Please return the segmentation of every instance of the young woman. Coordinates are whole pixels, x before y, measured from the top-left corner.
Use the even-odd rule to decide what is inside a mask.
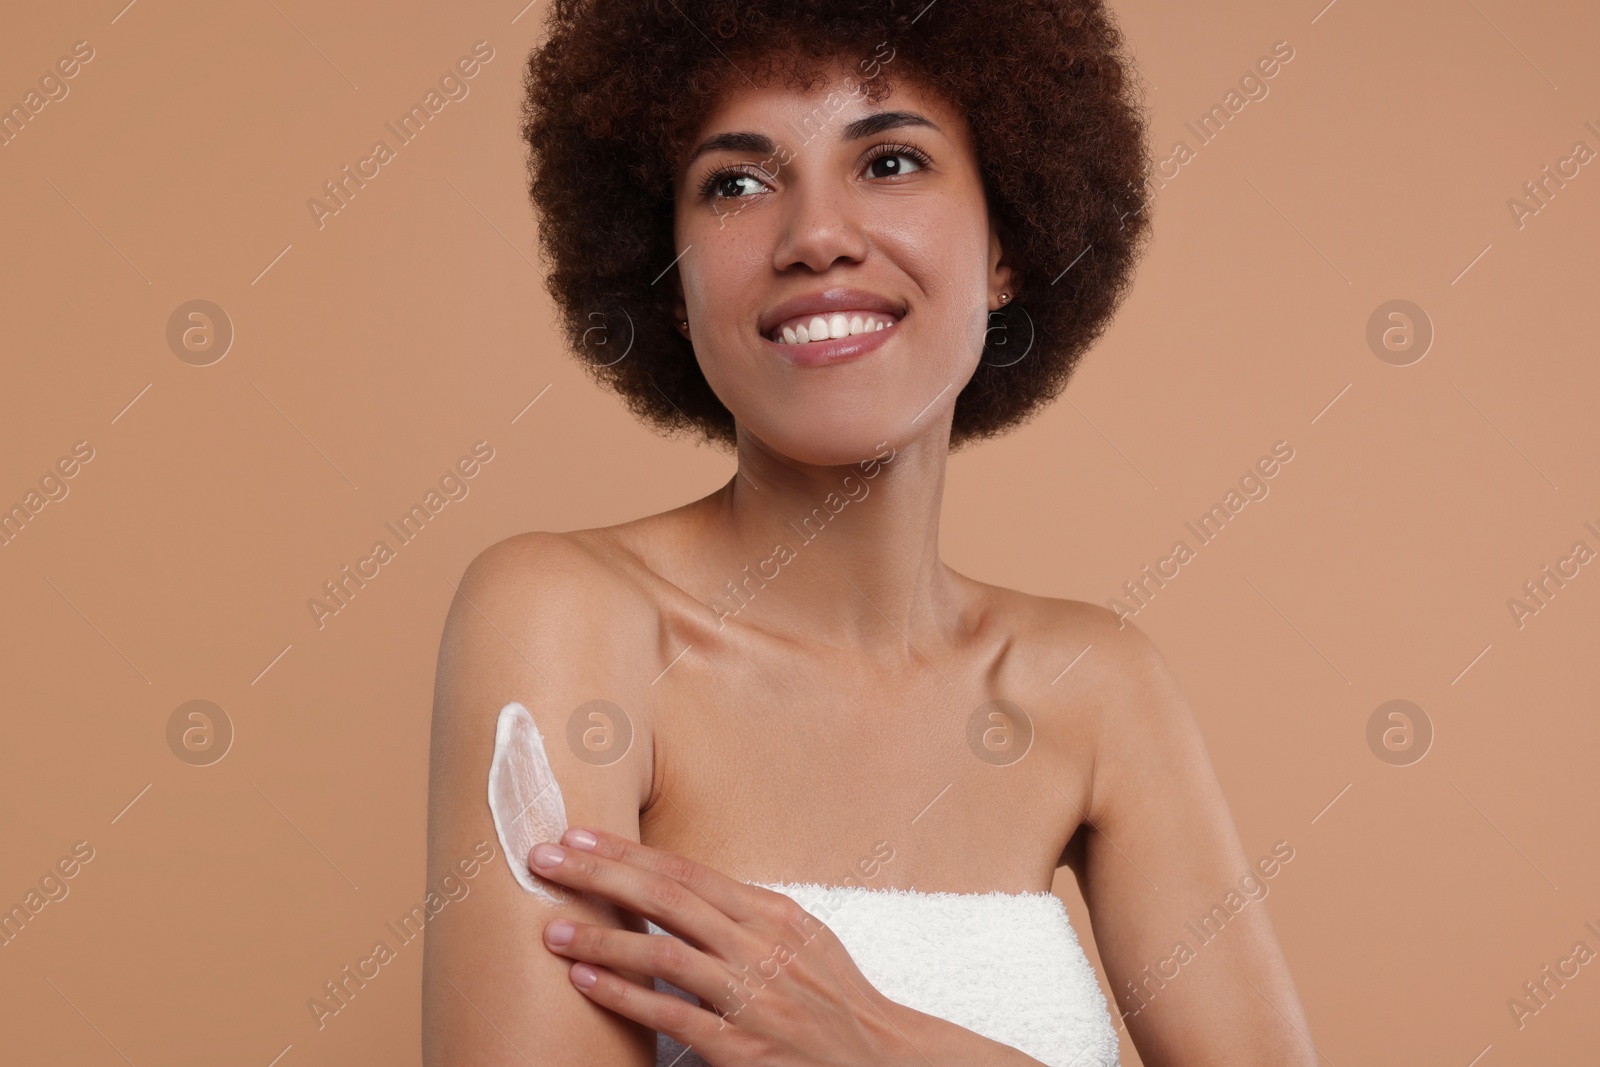
[[[671,511],[600,529],[522,534],[488,548],[468,567],[445,626],[438,668],[430,785],[429,884],[485,848],[499,852],[466,900],[429,923],[424,974],[424,1058],[442,1064],[708,1064],[719,1067],[1118,1063],[1119,1017],[1145,1064],[1313,1064],[1308,1028],[1263,905],[1231,906],[1255,879],[1180,686],[1144,634],[1103,607],[990,586],[942,563],[938,534],[948,453],[1016,426],[1057,395],[1120,301],[1148,226],[1139,198],[1149,159],[1120,36],[1108,13],[1086,0],[939,0],[903,8],[893,0],[554,0],[548,39],[530,58],[524,126],[551,292],[573,351],[645,421],[729,448],[735,470],[721,489]],[[1116,1008],[1110,1010],[1051,883],[1063,864],[1079,878]]]

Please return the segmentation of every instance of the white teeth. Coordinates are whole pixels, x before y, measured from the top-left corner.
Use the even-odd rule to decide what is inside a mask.
[[[894,319],[877,313],[835,313],[829,316],[816,315],[806,320],[799,320],[783,325],[773,340],[788,344],[799,344],[845,337],[884,329],[894,324]]]

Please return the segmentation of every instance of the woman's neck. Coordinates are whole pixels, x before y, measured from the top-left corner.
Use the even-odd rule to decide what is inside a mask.
[[[726,625],[734,615],[763,628],[805,636],[808,640],[866,650],[881,648],[914,657],[917,642],[942,643],[932,624],[950,619],[957,594],[956,578],[939,557],[939,527],[948,448],[946,435],[926,433],[900,448],[886,443],[864,462],[843,466],[809,466],[796,463],[741,435],[738,451],[739,471],[722,489],[705,499],[700,532],[709,550],[699,571],[712,574],[705,597]]]

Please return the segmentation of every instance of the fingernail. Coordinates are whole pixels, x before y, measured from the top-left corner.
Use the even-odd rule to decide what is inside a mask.
[[[587,851],[593,850],[597,843],[597,836],[586,829],[576,828],[568,831],[563,840],[570,846]]]
[[[574,966],[571,973],[574,984],[585,989],[591,988],[598,981],[598,974],[593,968],[581,963]]]
[[[552,946],[567,946],[573,939],[575,932],[575,924],[566,920],[558,920],[550,923],[546,930],[546,939]]]
[[[539,843],[532,849],[532,861],[535,866],[546,868],[552,868],[560,864],[564,858],[566,852],[558,846],[547,843]]]

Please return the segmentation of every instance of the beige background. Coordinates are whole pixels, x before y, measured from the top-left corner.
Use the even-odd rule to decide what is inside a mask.
[[[476,551],[516,531],[604,525],[680,504],[728,478],[728,458],[642,430],[561,353],[542,292],[516,128],[522,58],[539,37],[545,4],[209,3],[14,7],[0,36],[0,104],[20,100],[81,39],[95,56],[0,154],[1,506],[19,502],[78,440],[95,454],[0,555],[4,721],[0,904],[9,910],[80,840],[95,855],[0,953],[5,1042],[19,1064],[417,1063],[421,943],[410,944],[319,1032],[305,1003],[423,896],[428,731],[434,656],[452,585]],[[1506,602],[1581,539],[1600,551],[1596,344],[1600,163],[1590,163],[1519,229],[1506,202],[1600,127],[1600,10],[1591,4],[1461,0],[1177,4],[1140,0],[1116,5],[1146,81],[1158,156],[1282,39],[1296,56],[1152,201],[1157,235],[1129,301],[1062,401],[1017,434],[951,461],[943,546],[958,570],[1044,594],[1105,602],[1281,439],[1295,448],[1264,500],[1253,502],[1136,617],[1170,659],[1194,704],[1251,857],[1286,839],[1296,850],[1267,899],[1327,1063],[1537,1065],[1593,1062],[1600,1021],[1600,964],[1589,964],[1519,1030],[1506,1002],[1600,927],[1596,778],[1600,564],[1590,563],[1519,630]],[[305,605],[480,439],[496,450],[469,489],[319,630]],[[305,205],[481,39],[495,50],[469,87],[320,230]],[[178,360],[165,340],[169,316],[194,298],[219,304],[237,333],[224,359],[202,368]],[[1406,767],[1381,762],[1365,739],[1369,716],[1391,698],[1419,704],[1436,733],[1426,757]],[[237,733],[220,763],[188,766],[167,745],[168,718],[195,698],[221,705]],[[1420,304],[1437,333],[1421,361],[1393,367],[1367,346],[1368,317],[1393,298]],[[1066,874],[1056,881],[1092,954],[1087,916]]]

